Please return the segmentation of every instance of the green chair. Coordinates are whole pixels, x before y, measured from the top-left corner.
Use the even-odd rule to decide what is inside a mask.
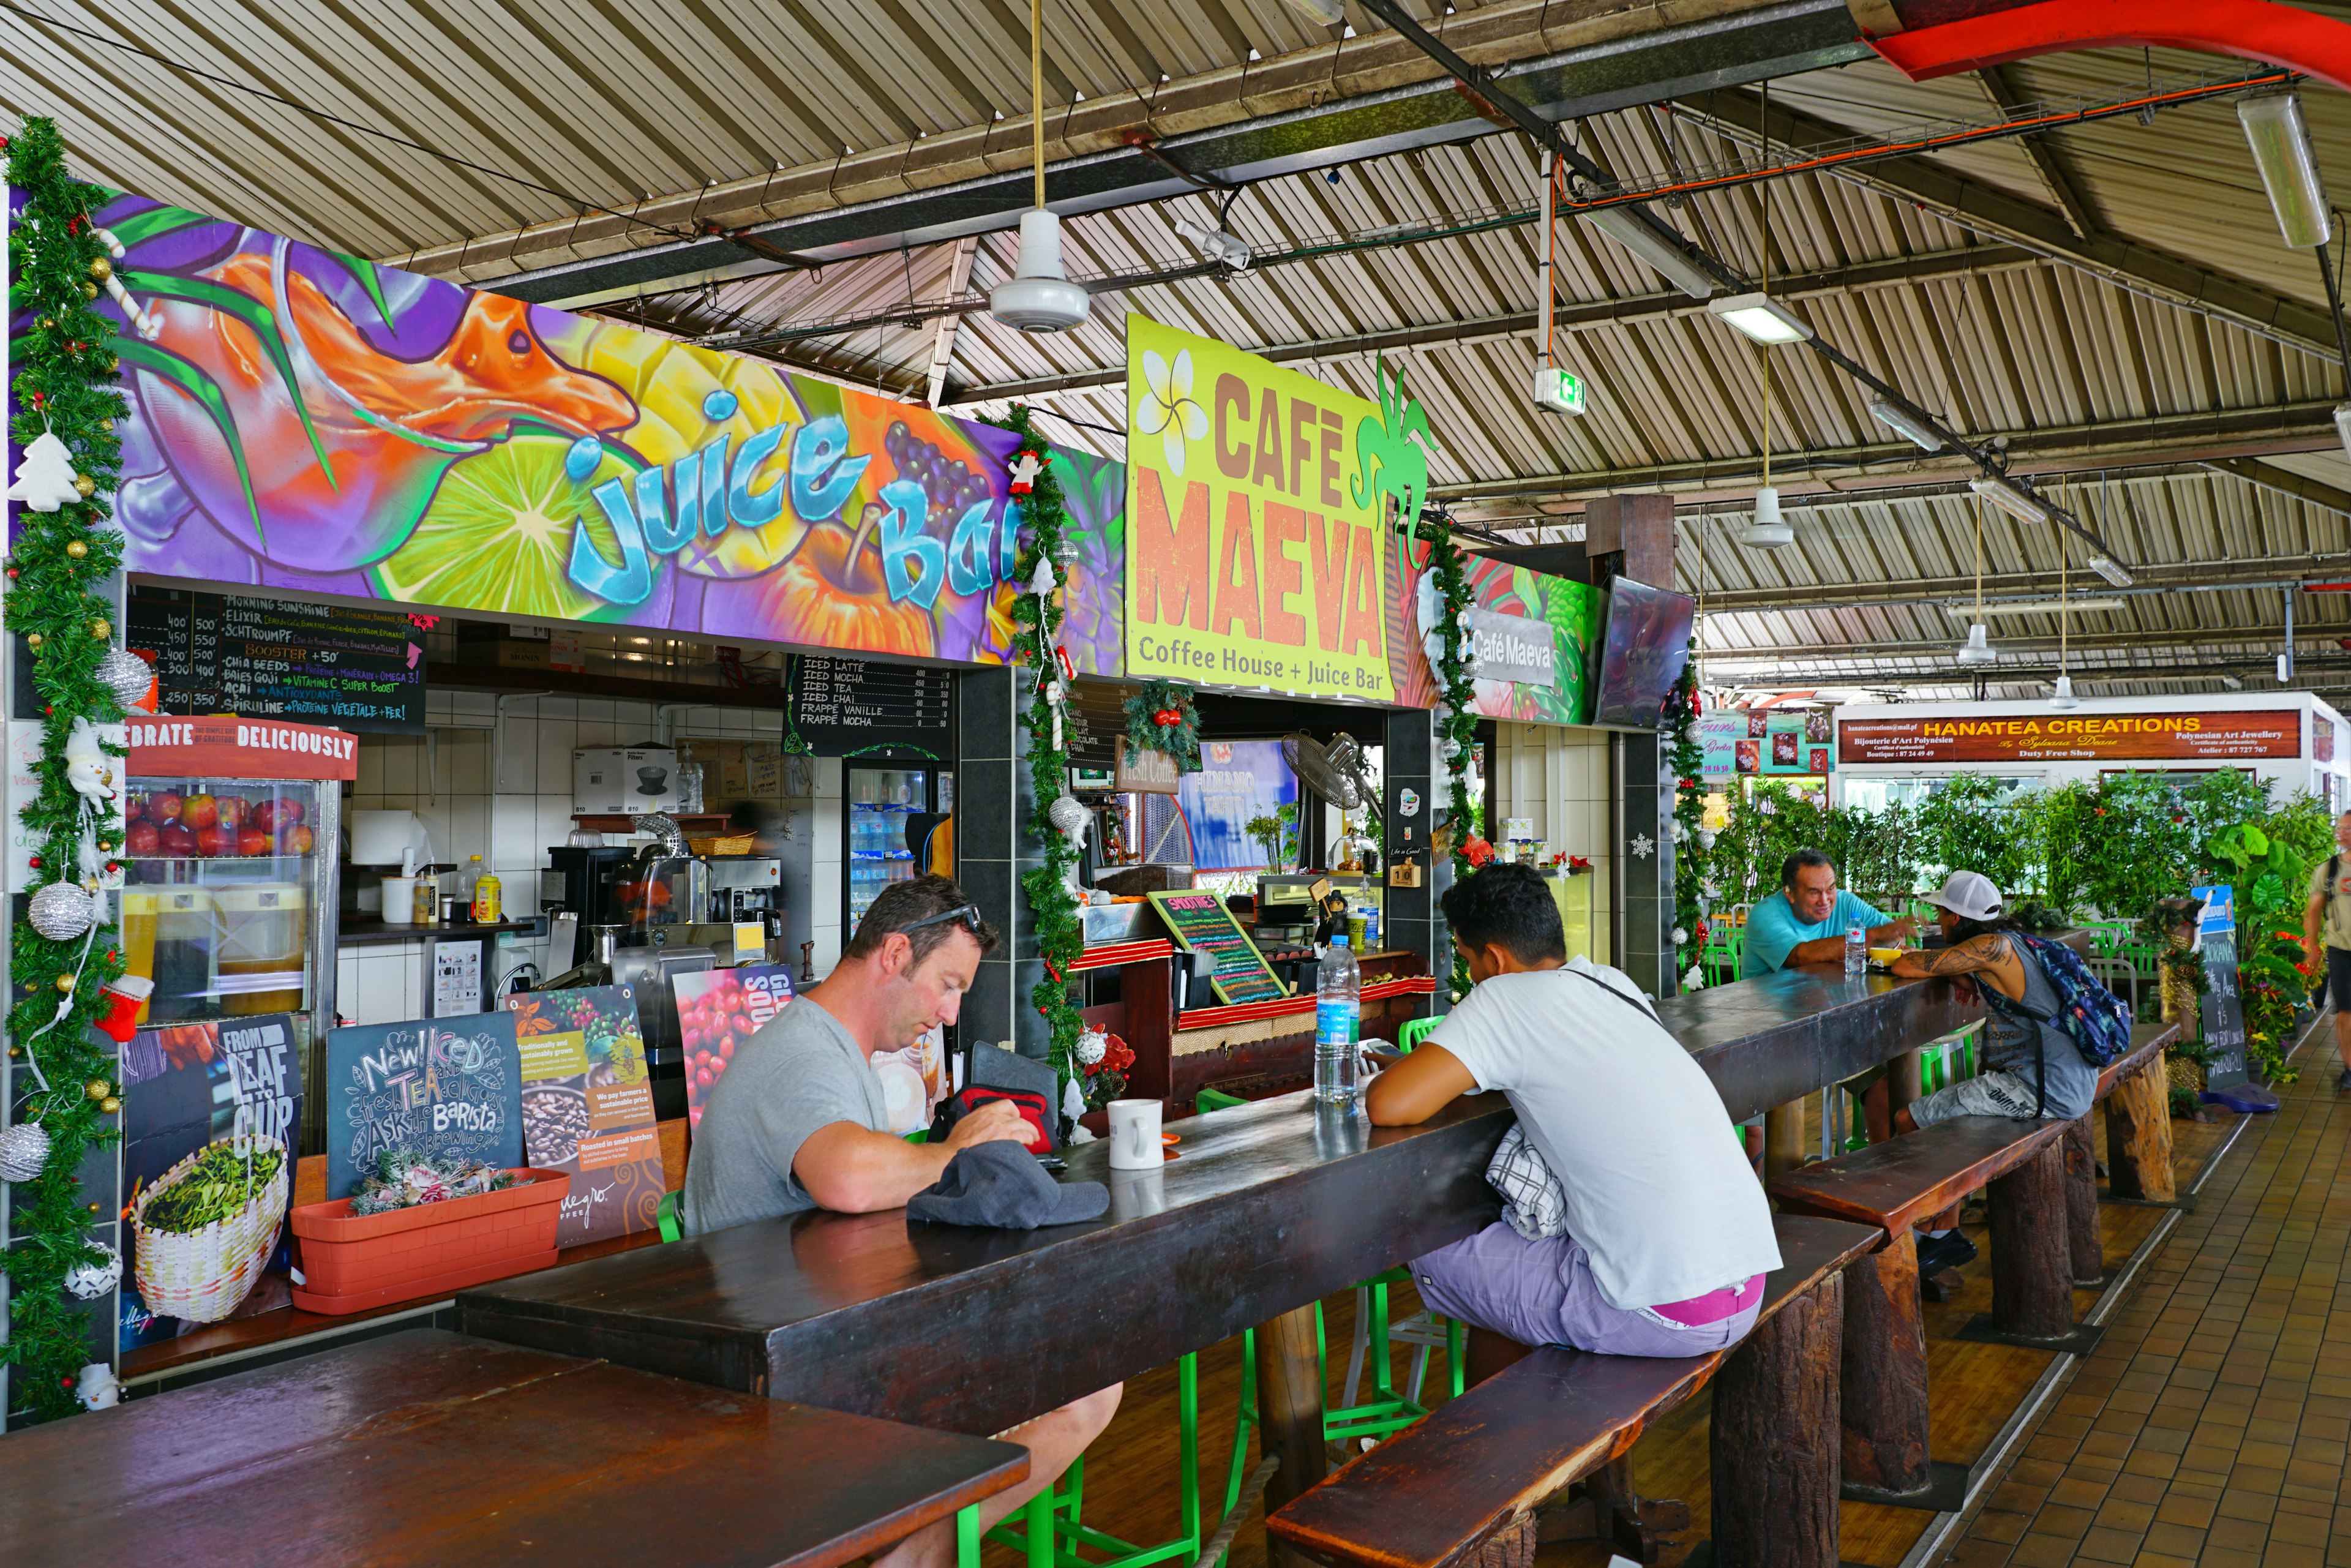
[[[1409,1019],[1399,1029],[1397,1043],[1400,1051],[1408,1054],[1431,1033],[1441,1020],[1436,1017]]]
[[[1196,1353],[1178,1358],[1179,1471],[1179,1535],[1144,1547],[1082,1524],[1084,1456],[1075,1458],[1056,1484],[1031,1498],[1015,1521],[1010,1516],[987,1533],[987,1539],[1022,1552],[1027,1568],[1134,1568],[1171,1561],[1189,1566],[1198,1556],[1205,1539],[1198,1454],[1198,1372]],[[959,1568],[977,1568],[977,1533],[971,1557],[958,1557]],[[964,1526],[959,1515],[958,1543],[960,1552]],[[1081,1547],[1105,1555],[1081,1556]],[[1251,1396],[1245,1383],[1244,1401]]]

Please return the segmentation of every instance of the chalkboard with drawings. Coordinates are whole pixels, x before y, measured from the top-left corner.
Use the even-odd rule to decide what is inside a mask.
[[[499,1012],[337,1029],[327,1040],[328,1197],[347,1197],[387,1149],[506,1168],[524,1163],[519,1056],[514,1015]]]

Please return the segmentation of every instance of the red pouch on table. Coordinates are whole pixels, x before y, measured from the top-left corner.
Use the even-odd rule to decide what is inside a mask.
[[[1045,1097],[1036,1092],[973,1086],[963,1091],[941,1105],[930,1134],[934,1141],[942,1141],[958,1121],[980,1106],[998,1100],[1010,1102],[1030,1130],[1024,1145],[1034,1155],[1050,1154],[1054,1147],[1048,1119],[1051,1110]]]

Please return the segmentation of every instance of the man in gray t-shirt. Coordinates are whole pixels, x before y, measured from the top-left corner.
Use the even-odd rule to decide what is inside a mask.
[[[954,1022],[981,960],[998,936],[951,879],[929,874],[890,886],[875,898],[832,973],[789,1005],[739,1049],[714,1090],[693,1137],[684,1196],[683,1225],[690,1236],[817,1209],[862,1214],[899,1207],[935,1182],[960,1150],[987,1141],[1025,1141],[1028,1127],[1008,1102],[992,1102],[966,1115],[943,1142],[915,1145],[888,1133],[885,1103],[871,1056],[912,1045],[930,1029]],[[1122,1392],[1116,1385],[1036,1418],[1004,1436],[1031,1449],[1030,1478],[981,1504],[983,1528],[1011,1512],[1061,1474],[1111,1420]],[[915,1534],[874,1563],[874,1568],[946,1568],[955,1558],[952,1525],[945,1521]]]

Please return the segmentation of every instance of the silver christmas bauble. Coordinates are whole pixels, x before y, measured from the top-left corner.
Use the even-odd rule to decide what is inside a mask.
[[[1052,552],[1055,559],[1065,566],[1077,560],[1081,553],[1080,547],[1076,540],[1064,535],[1056,544]]]
[[[66,1274],[63,1283],[67,1291],[78,1300],[94,1301],[114,1290],[120,1282],[122,1268],[120,1257],[112,1247],[103,1242],[92,1241],[92,1245],[104,1255],[100,1262],[78,1264]]]
[[[51,1146],[50,1135],[37,1123],[28,1122],[0,1128],[0,1180],[14,1182],[30,1181],[37,1176],[45,1166]]]
[[[1092,815],[1088,809],[1071,796],[1065,794],[1058,798],[1048,810],[1048,819],[1053,827],[1073,841],[1079,839],[1091,824]]]
[[[1698,835],[1698,842],[1701,850],[1710,851],[1716,845],[1717,836],[1715,831],[1701,829]]]
[[[1102,1060],[1107,1049],[1107,1033],[1100,1030],[1086,1030],[1081,1034],[1075,1049],[1076,1059],[1082,1067],[1092,1067]]]
[[[96,678],[114,694],[124,709],[129,710],[143,699],[155,679],[154,670],[146,661],[120,647],[114,647],[102,657],[95,672]]]
[[[95,917],[92,899],[85,890],[67,883],[52,883],[34,892],[28,904],[28,917],[37,933],[50,941],[68,942],[88,933]]]

